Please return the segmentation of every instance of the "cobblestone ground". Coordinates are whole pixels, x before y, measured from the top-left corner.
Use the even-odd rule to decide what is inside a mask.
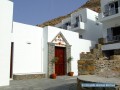
[[[40,79],[26,80],[14,80],[10,81],[10,86],[2,87],[0,87],[0,90],[77,90],[77,84],[76,86],[77,78],[77,77],[62,76],[58,76],[60,77],[57,77],[57,79],[52,79],[46,78]]]

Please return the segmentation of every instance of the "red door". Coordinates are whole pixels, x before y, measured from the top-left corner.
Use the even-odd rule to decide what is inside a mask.
[[[55,47],[55,57],[58,57],[58,60],[55,64],[55,73],[58,75],[65,75],[65,59],[64,61],[65,55],[65,48],[63,47]]]

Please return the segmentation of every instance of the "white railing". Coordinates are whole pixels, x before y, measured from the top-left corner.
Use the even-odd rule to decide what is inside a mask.
[[[71,28],[71,26],[67,26],[67,30],[70,30]]]
[[[118,8],[114,8],[116,9],[111,9],[103,13],[105,17],[113,15],[118,13],[119,12]]]
[[[85,23],[83,22],[78,22],[74,24],[71,26],[71,29],[77,28],[81,29],[85,29]]]
[[[106,12],[99,13],[99,17],[98,15],[99,19],[100,20],[105,17],[111,16],[119,13],[120,15],[120,7],[117,8],[112,10],[109,10]]]
[[[83,22],[77,22],[71,25],[63,25],[62,28],[68,30],[70,30],[80,29],[84,30],[85,28],[85,23]]]

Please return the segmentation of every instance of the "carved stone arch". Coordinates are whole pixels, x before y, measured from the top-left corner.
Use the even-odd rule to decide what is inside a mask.
[[[48,42],[48,76],[50,76],[54,71],[55,73],[55,65],[52,65],[51,61],[55,56],[55,49],[56,45],[58,47],[65,47],[65,51],[66,57],[65,56],[66,70],[66,75],[70,70],[71,72],[71,64],[68,65],[67,60],[71,55],[71,46],[68,42],[67,40],[61,32],[59,32],[54,38],[51,42]]]
[[[59,32],[52,41],[51,43],[53,43],[57,46],[63,46],[64,47],[66,45],[70,45],[64,36],[61,32]]]

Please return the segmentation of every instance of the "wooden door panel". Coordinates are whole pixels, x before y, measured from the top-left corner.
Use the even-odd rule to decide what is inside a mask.
[[[65,59],[64,61],[65,55],[65,49],[62,47],[56,47],[55,50],[55,57],[58,57],[58,60],[55,64],[55,73],[58,75],[65,75]]]

